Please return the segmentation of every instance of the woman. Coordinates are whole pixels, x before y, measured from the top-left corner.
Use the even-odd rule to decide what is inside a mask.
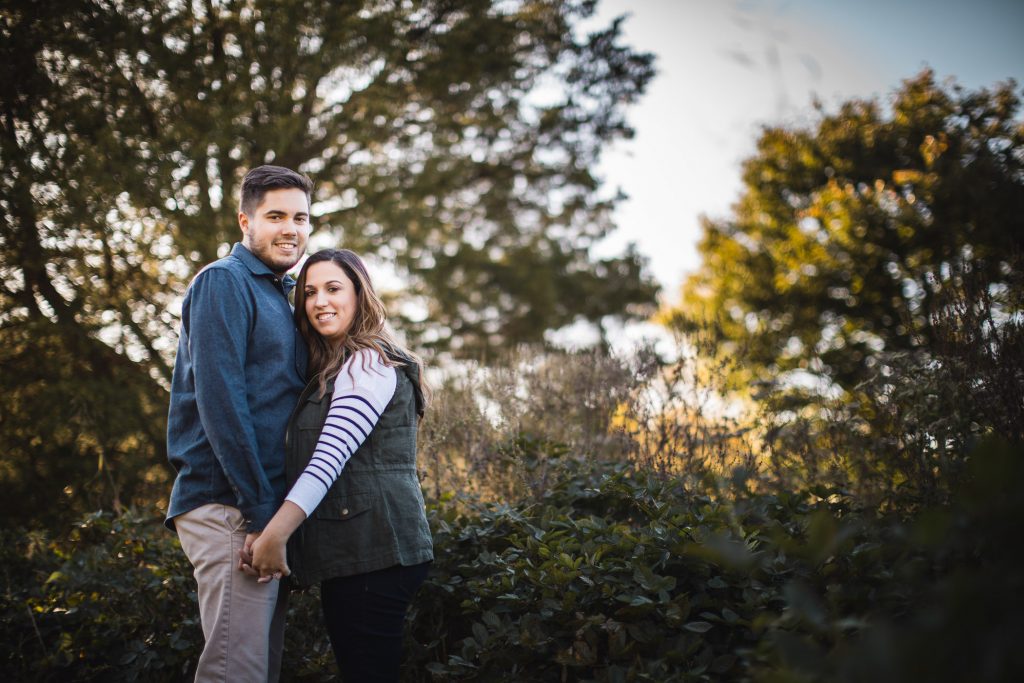
[[[358,255],[348,250],[322,250],[312,255],[302,267],[296,287],[295,321],[310,350],[309,383],[289,421],[286,439],[286,467],[290,491],[282,506],[252,546],[252,565],[264,581],[290,574],[299,586],[320,582],[323,611],[332,645],[344,682],[398,681],[404,620],[411,598],[425,578],[433,553],[416,466],[416,427],[423,410],[420,361],[397,344],[385,328],[386,312]]]

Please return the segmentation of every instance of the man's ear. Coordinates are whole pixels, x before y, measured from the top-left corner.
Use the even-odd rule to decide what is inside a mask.
[[[248,236],[249,230],[249,219],[248,215],[244,212],[240,211],[238,214],[238,220],[239,226],[243,234],[243,238]]]

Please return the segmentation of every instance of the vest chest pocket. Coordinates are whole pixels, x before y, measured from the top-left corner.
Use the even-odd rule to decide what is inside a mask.
[[[311,420],[304,422],[300,420],[296,422],[296,429],[301,432],[307,433],[312,433],[318,436],[324,424],[315,420]]]
[[[376,499],[375,495],[371,493],[357,493],[344,496],[329,496],[323,500],[313,513],[319,519],[345,521],[353,518],[369,510],[373,505]]]
[[[314,403],[314,407],[301,411],[296,417],[295,426],[298,430],[319,432],[322,428],[324,423],[324,416],[321,415],[321,407],[318,401]]]

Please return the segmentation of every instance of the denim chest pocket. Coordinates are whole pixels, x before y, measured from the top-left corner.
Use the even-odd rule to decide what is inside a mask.
[[[319,519],[346,521],[363,514],[373,507],[376,497],[374,493],[354,493],[354,494],[330,496],[326,497],[315,510],[314,514]]]

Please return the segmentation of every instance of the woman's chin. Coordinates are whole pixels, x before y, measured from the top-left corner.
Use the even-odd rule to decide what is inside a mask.
[[[324,339],[325,341],[333,343],[341,340],[344,336],[336,326],[327,326],[320,328],[314,328]]]

